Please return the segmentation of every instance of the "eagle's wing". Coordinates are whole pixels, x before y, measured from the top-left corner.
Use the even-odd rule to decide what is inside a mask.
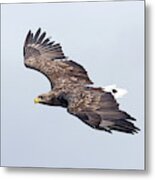
[[[29,31],[25,40],[24,47],[24,64],[29,68],[34,69],[42,73],[48,78],[51,83],[52,87],[55,86],[60,86],[67,85],[67,83],[72,83],[72,84],[76,83],[80,84],[92,84],[92,83],[88,76],[86,71],[82,66],[75,62],[70,60],[66,60],[66,58],[62,50],[62,48],[60,44],[56,43],[53,41],[51,42],[49,38],[45,38],[46,34],[45,32],[41,33],[40,27],[34,35],[31,31]],[[59,60],[57,59],[62,60],[64,61],[56,61],[54,60]]]
[[[103,90],[94,90],[92,87],[90,91],[93,91],[93,93],[90,93],[83,101],[79,99],[80,100],[71,100],[69,105],[68,112],[76,116],[88,125],[96,129],[103,130],[104,130],[111,133],[111,130],[121,131],[122,132],[134,134],[134,133],[138,132],[139,129],[136,127],[134,125],[130,120],[136,120],[127,113],[119,109],[119,105],[116,101],[111,93],[102,91]],[[73,102],[77,102],[77,107],[76,105],[75,107]]]
[[[49,38],[45,38],[46,34],[45,32],[41,33],[41,29],[40,27],[34,35],[33,34],[30,30],[28,33],[25,40],[24,47],[24,54],[25,60],[26,60],[31,57],[38,58],[44,58],[42,59],[47,60],[64,59],[65,58],[64,54],[62,50],[62,48],[60,44],[56,43],[53,41],[51,42]]]

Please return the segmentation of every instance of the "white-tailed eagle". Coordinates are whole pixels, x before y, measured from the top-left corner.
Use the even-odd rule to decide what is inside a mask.
[[[69,113],[77,117],[85,123],[91,127],[100,130],[104,130],[111,133],[112,130],[116,130],[122,132],[134,134],[140,130],[130,121],[135,121],[135,119],[127,113],[119,109],[119,105],[116,101],[114,95],[118,91],[113,88],[113,95],[111,92],[107,92],[104,88],[100,88],[91,87],[92,82],[88,76],[87,71],[79,64],[71,60],[68,60],[63,53],[61,45],[52,41],[51,42],[49,38],[45,38],[46,34],[45,32],[41,33],[40,27],[34,35],[30,30],[28,33],[24,45],[24,62],[25,66],[29,68],[34,69],[42,73],[49,79],[51,86],[51,90],[47,93],[42,94],[35,98],[35,103],[39,103],[52,106],[60,106],[66,108]]]

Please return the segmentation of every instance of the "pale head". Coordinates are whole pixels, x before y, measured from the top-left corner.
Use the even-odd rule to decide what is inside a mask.
[[[39,104],[53,105],[55,99],[55,95],[53,93],[49,92],[47,93],[45,93],[38,96],[34,99],[34,103],[36,104],[41,103]]]

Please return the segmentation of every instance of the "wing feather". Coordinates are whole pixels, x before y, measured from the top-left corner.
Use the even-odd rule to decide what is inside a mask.
[[[39,39],[38,39],[37,43],[40,44],[45,37],[46,36],[46,32],[43,32]],[[35,42],[34,41],[34,43],[35,43]]]
[[[26,37],[24,45],[24,64],[29,68],[34,69],[44,74],[49,80],[52,86],[53,87],[60,86],[58,87],[68,86],[68,84],[92,84],[91,80],[90,80],[86,71],[82,66],[78,64],[73,61],[66,60],[66,56],[64,54],[61,46],[59,43],[55,43],[55,41],[50,41],[50,39],[46,37],[46,32],[41,33],[41,28],[39,28],[34,35],[31,31],[29,31]],[[54,61],[58,59],[61,60],[63,59],[63,61]]]
[[[41,30],[41,28],[39,28],[35,34],[34,38],[34,42],[37,42],[37,40],[40,34]]]
[[[72,100],[69,105],[68,108],[68,112],[76,116],[83,121],[83,122],[92,127],[99,130],[104,130],[111,133],[113,129],[114,130],[132,134],[136,133],[140,130],[129,120],[135,120],[135,118],[134,118],[127,113],[119,109],[119,105],[118,104],[111,93],[98,90],[91,88],[89,88],[89,102],[88,104],[88,99],[83,98],[83,103],[80,103],[80,105],[76,106],[77,105],[73,102],[77,102],[81,99],[77,100],[77,99],[73,101],[73,98],[78,98],[78,96],[75,96],[71,98]]]
[[[49,44],[47,43],[51,40],[48,38],[46,38],[43,42],[42,44],[43,46],[51,44],[49,42]],[[54,42],[55,41],[51,42],[53,45]]]
[[[24,45],[24,53],[25,61],[28,58],[32,57],[32,56],[36,58],[32,52],[30,57],[30,54],[31,48],[36,50],[40,56],[46,60],[64,59],[66,58],[62,50],[62,48],[60,44],[54,44],[54,41],[47,43],[50,41],[49,38],[45,39],[46,33],[47,32],[43,32],[41,35],[41,29],[39,28],[33,37],[33,33],[30,31],[28,32]],[[26,53],[29,53],[29,56],[26,55]]]

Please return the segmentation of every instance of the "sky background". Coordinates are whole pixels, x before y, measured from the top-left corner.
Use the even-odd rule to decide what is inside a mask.
[[[144,8],[144,1],[126,1],[124,2],[56,3],[30,4],[3,4],[1,8],[1,162],[2,166],[45,167],[88,168],[121,169],[144,169]],[[141,130],[137,135],[131,135],[115,132],[111,135],[103,131],[99,131],[92,129],[84,124],[77,118],[67,113],[66,110],[60,107],[52,107],[41,105],[35,105],[33,101],[34,97],[50,90],[50,85],[47,79],[41,74],[32,70],[26,69],[23,63],[23,43],[28,30],[36,31],[39,26],[49,34],[56,42],[60,42],[66,55],[71,59],[83,65],[96,85],[103,86],[113,84],[128,90],[128,94],[123,99],[119,99],[120,108],[126,111],[137,119],[135,123]]]

